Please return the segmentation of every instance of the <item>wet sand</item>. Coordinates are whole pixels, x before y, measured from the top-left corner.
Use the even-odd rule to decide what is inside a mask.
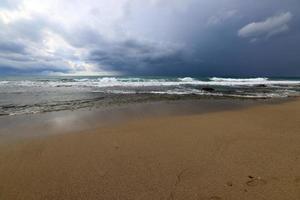
[[[222,109],[218,111],[201,113],[186,112],[179,112],[175,115],[159,113],[140,118],[138,114],[128,120],[88,129],[61,134],[52,134],[41,137],[28,137],[0,145],[0,199],[29,199],[125,199],[157,200],[162,199],[171,200],[176,199],[239,200],[243,199],[256,200],[264,199],[281,200],[300,200],[300,99],[282,103],[270,104],[266,103],[253,106],[237,106],[238,109]],[[48,128],[43,128],[46,133]],[[36,131],[44,132],[37,128]],[[63,122],[66,126],[71,125]]]

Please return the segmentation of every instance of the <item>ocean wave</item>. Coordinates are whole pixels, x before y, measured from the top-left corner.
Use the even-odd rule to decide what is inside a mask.
[[[5,85],[9,83],[9,81],[0,81],[0,85]]]
[[[159,99],[169,99],[169,95],[176,95],[177,100],[180,95],[186,98],[196,98],[205,96],[252,99],[269,98],[280,98],[300,96],[300,80],[292,79],[283,80],[262,78],[241,79],[225,78],[193,78],[189,77],[175,78],[155,78],[151,77],[147,78],[139,77],[76,77],[65,79],[59,77],[54,79],[50,78],[47,80],[0,80],[0,95],[2,98],[0,102],[0,115],[13,115],[30,113],[45,112],[76,109],[100,105],[111,100],[126,102],[134,101],[140,101],[144,99],[152,100],[156,98]],[[88,97],[92,99],[84,99]],[[156,93],[157,95],[153,98]],[[136,98],[137,100],[131,99]]]
[[[186,77],[182,78],[178,78],[179,81],[184,82],[191,82],[198,81],[196,79],[189,77]]]
[[[25,80],[19,81],[0,81],[0,87],[12,86],[31,87],[95,87],[99,88],[120,87],[129,87],[133,88],[140,87],[172,87],[189,85],[198,86],[226,86],[230,87],[241,86],[246,86],[248,87],[261,85],[270,86],[280,86],[289,87],[300,86],[300,80],[274,80],[266,78],[248,78],[244,79],[240,78],[221,78],[215,77],[207,79],[197,79],[189,77],[177,78],[178,79],[156,78],[137,78],[115,77],[101,77],[99,78],[88,78],[60,79],[44,81]]]
[[[223,82],[265,82],[269,80],[269,79],[264,77],[252,78],[225,78],[213,77],[209,79],[210,81]]]

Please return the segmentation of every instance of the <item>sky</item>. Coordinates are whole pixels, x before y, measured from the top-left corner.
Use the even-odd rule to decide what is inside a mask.
[[[63,75],[67,74],[80,75],[156,75],[167,76],[171,75],[182,76],[300,76],[300,0],[294,0],[125,0],[7,0],[0,0],[0,75]]]

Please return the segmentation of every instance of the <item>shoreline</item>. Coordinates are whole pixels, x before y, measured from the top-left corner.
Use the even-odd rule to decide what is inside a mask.
[[[283,103],[298,100],[295,97],[275,99],[251,99],[229,98],[215,98],[211,97],[205,98],[198,98],[194,99],[164,100],[151,101],[131,102],[118,104],[114,104],[96,107],[86,107],[73,110],[64,110],[48,112],[14,115],[10,115],[0,116],[0,144],[8,141],[5,139],[16,139],[29,138],[39,136],[43,136],[61,134],[72,132],[91,131],[100,127],[107,126],[109,127],[137,119],[189,115],[198,115],[213,112],[219,112],[229,110],[245,109],[245,108],[254,106]]]
[[[119,116],[121,120],[113,123],[88,129],[67,131],[63,134],[44,134],[48,137],[31,137],[14,142],[0,145],[0,198],[7,199],[141,199],[182,199],[221,200],[225,199],[236,200],[244,199],[251,200],[269,199],[276,200],[296,200],[300,198],[300,134],[300,98],[289,101],[257,102],[248,103],[236,101],[224,102],[216,110],[212,110],[216,102],[206,104],[202,102],[202,108],[197,107],[195,103],[179,102],[172,104],[164,104],[136,105],[119,112],[112,112],[113,117]],[[82,113],[83,119],[87,120],[87,127],[91,125],[89,119],[99,120],[100,112],[88,117]],[[78,119],[71,124],[80,126]],[[103,115],[103,120],[110,117]],[[153,112],[155,107],[159,113]],[[33,127],[30,131],[38,131]],[[73,116],[79,112],[73,111]],[[32,123],[38,122],[27,119]],[[198,112],[205,108],[205,112]],[[68,126],[67,122],[61,125]],[[48,130],[42,126],[44,131]]]

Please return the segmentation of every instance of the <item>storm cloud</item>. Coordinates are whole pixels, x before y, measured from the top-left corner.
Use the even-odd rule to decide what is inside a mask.
[[[196,76],[267,75],[273,76],[290,75],[300,75],[300,58],[298,54],[300,50],[300,19],[298,15],[300,11],[300,2],[296,0],[281,1],[277,0],[255,1],[225,0],[114,0],[109,1],[101,0],[74,1],[68,0],[55,1],[49,0],[42,1],[36,0],[5,0],[0,2],[0,74],[99,74],[108,75],[113,74],[138,75],[192,75]]]

